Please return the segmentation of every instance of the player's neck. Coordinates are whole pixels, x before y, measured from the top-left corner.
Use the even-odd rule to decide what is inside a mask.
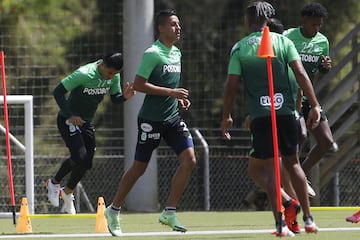
[[[159,41],[165,46],[168,48],[172,48],[172,47],[174,44],[174,42],[164,38],[159,37]]]
[[[263,31],[263,29],[265,25],[263,24],[258,24],[252,23],[254,24],[251,24],[249,28],[250,28],[250,32],[259,32]]]

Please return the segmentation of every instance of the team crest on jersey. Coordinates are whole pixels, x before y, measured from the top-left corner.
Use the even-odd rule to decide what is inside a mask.
[[[275,93],[274,96],[274,103],[275,110],[277,110],[281,109],[284,102],[284,98],[282,94],[280,93]],[[260,104],[261,106],[265,106],[267,107],[271,106],[270,96],[261,96],[260,99]]]

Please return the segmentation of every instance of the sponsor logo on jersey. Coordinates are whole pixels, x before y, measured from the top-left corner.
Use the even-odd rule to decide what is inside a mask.
[[[153,127],[148,123],[141,123],[140,126],[140,128],[142,131],[140,135],[140,139],[139,143],[142,144],[144,144],[148,139],[152,139],[156,140],[160,139],[160,133],[156,132],[157,133],[150,133],[153,129]]]
[[[153,139],[157,140],[160,139],[160,133],[148,133],[147,136],[148,134],[148,139]]]
[[[181,71],[181,65],[172,65],[168,64],[170,65],[164,65],[163,68],[163,73],[180,73]]]
[[[153,128],[150,124],[146,123],[141,123],[140,127],[142,131],[147,132],[151,132]]]
[[[317,63],[319,60],[319,56],[316,56],[308,54],[300,54],[301,60],[302,62]]]
[[[281,109],[282,106],[284,102],[284,98],[282,94],[280,93],[275,93],[274,96],[274,100],[275,106],[274,104],[275,110]],[[268,96],[261,96],[260,99],[260,104],[261,106],[265,106],[267,107],[271,105],[270,97]]]
[[[251,44],[259,43],[261,39],[258,37],[254,37],[256,38],[249,38],[247,42],[248,45],[253,45]]]
[[[83,90],[83,94],[92,95],[103,95],[107,93],[110,89],[110,87],[105,87],[103,88],[84,88]]]

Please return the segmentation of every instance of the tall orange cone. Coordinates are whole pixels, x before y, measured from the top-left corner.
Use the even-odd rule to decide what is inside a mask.
[[[20,213],[19,219],[16,228],[16,232],[19,233],[32,233],[32,228],[30,219],[29,214],[28,204],[27,199],[26,197],[23,197],[21,202]]]
[[[95,232],[98,233],[104,233],[108,232],[107,223],[107,221],[105,215],[104,216],[105,210],[105,203],[103,197],[98,197],[98,201],[96,219]]]
[[[273,50],[269,27],[265,25],[262,37],[258,51],[258,57],[262,58],[266,58],[267,62],[267,68],[269,89],[269,93],[271,105],[271,113],[272,133],[273,139],[274,161],[275,175],[276,185],[277,207],[277,213],[278,219],[282,219],[282,207],[281,188],[280,169],[280,165],[278,147],[278,142],[277,129],[275,105],[274,94],[274,86],[273,79],[271,58],[275,56]],[[282,233],[282,225],[278,224],[277,228],[277,232]]]
[[[264,58],[269,57],[275,57],[273,50],[272,43],[270,35],[269,27],[267,26],[265,26],[263,30],[263,33],[258,51],[258,57]]]

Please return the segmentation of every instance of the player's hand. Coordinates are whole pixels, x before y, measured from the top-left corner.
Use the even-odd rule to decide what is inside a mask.
[[[171,96],[172,97],[179,99],[187,99],[189,95],[189,91],[187,89],[181,88],[174,88],[176,89],[172,89]]]
[[[77,126],[82,126],[85,122],[81,117],[77,116],[74,116],[74,115],[70,117],[66,120],[67,125],[69,123],[74,125]]]
[[[126,82],[126,84],[123,90],[123,96],[125,99],[129,99],[136,94],[136,92],[133,87],[133,82]]]
[[[178,99],[180,108],[186,110],[188,110],[191,104],[190,100],[188,99]]]
[[[308,128],[312,129],[316,128],[319,124],[320,120],[320,112],[322,111],[320,106],[316,106],[316,107],[310,109],[308,116],[308,118],[306,123]]]
[[[321,57],[322,59],[321,64],[324,69],[329,70],[331,69],[332,65],[332,61],[330,57],[328,56],[326,56],[322,55]]]
[[[231,140],[231,136],[229,132],[228,133],[228,129],[232,127],[233,123],[233,120],[230,115],[229,117],[226,117],[222,119],[221,126],[222,135],[228,140]]]

